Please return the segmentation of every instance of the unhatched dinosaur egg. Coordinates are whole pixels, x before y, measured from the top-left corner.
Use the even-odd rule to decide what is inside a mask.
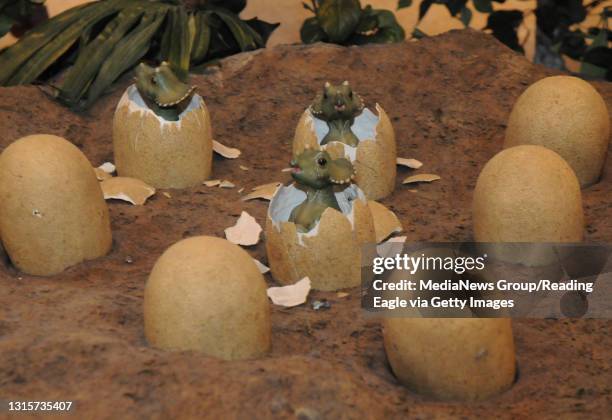
[[[544,146],[555,151],[567,161],[576,173],[582,187],[587,186],[597,181],[601,173],[609,143],[610,129],[608,110],[602,96],[587,82],[575,77],[565,76],[546,77],[532,85],[517,99],[509,118],[504,145],[506,148],[524,144],[532,144]]]
[[[5,149],[0,157],[0,235],[5,248],[15,266],[22,271],[34,275],[54,275],[79,262],[103,256],[110,250],[112,241],[108,209],[95,174],[90,163],[80,150],[65,139],[50,135],[32,135],[17,140]]]
[[[525,145],[502,150],[485,165],[478,178],[473,197],[473,223],[475,240],[479,242],[577,242],[582,241],[584,222],[580,187],[574,172],[564,159],[554,152],[541,146]]]
[[[502,392],[510,387],[514,380],[516,367],[514,345],[510,319],[444,318],[385,318],[383,322],[385,350],[393,372],[402,383],[419,393],[443,400],[481,400]]]
[[[144,324],[146,337],[150,344],[164,349],[197,350],[208,355],[230,360],[253,358],[263,355],[269,350],[271,329],[269,304],[266,292],[266,285],[262,275],[249,254],[236,245],[217,237],[199,236],[180,241],[166,250],[156,263],[146,284],[144,296]]]

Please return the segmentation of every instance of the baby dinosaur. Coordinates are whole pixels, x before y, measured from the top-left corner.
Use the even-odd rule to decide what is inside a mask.
[[[353,91],[348,81],[344,81],[341,85],[333,86],[328,81],[325,85],[322,93],[318,94],[310,108],[311,113],[316,117],[326,122],[330,130],[321,143],[322,146],[333,141],[341,142],[353,147],[357,146],[359,142],[358,137],[350,130],[355,118],[362,112],[365,107],[363,101],[359,95]]]
[[[340,211],[339,205],[334,193],[334,184],[349,184],[353,176],[353,167],[350,161],[344,158],[332,160],[328,152],[320,150],[307,149],[291,162],[292,170],[292,177],[306,194],[306,199],[291,211],[289,221],[295,223],[299,232],[306,232],[314,227],[326,209],[330,207]]]
[[[163,61],[159,67],[154,68],[142,63],[136,69],[136,86],[141,96],[149,108],[157,115],[169,121],[177,121],[180,115],[189,104],[196,88],[183,82],[176,76],[169,63]]]

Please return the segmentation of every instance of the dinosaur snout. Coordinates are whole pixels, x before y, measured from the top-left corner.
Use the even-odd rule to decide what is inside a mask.
[[[346,108],[346,104],[340,99],[338,99],[334,105],[335,110],[341,112],[345,110]]]

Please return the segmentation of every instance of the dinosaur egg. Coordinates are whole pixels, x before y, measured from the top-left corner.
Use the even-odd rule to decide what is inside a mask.
[[[474,237],[477,242],[528,242],[539,243],[580,242],[583,237],[584,222],[580,186],[574,171],[563,158],[551,150],[541,146],[531,145],[523,145],[503,150],[491,159],[482,170],[478,178],[473,197],[473,221]],[[524,263],[537,264],[537,260],[531,263],[525,259]]]
[[[368,199],[375,200],[380,199],[390,194],[395,189],[396,167],[396,150],[395,135],[391,122],[386,113],[380,105],[376,104],[376,115],[366,107],[360,115],[356,117],[351,129],[360,141],[356,148],[339,142],[334,142],[321,146],[320,144],[329,130],[326,122],[313,116],[310,107],[303,113],[296,128],[293,146],[293,155],[297,157],[305,148],[320,148],[328,151],[333,158],[345,157],[353,162],[356,172],[355,182],[363,191]]]
[[[315,226],[307,232],[299,232],[295,224],[288,221],[292,210],[306,199],[306,194],[294,185],[279,187],[270,203],[266,225],[266,247],[271,273],[278,282],[286,285],[294,283],[306,276],[310,278],[313,289],[328,291],[357,286],[361,280],[361,260],[362,244],[375,243],[375,232],[372,217],[364,193],[354,185],[334,194],[342,212],[328,207]]]
[[[11,260],[18,269],[28,274],[45,276],[58,274],[68,267],[83,261],[103,256],[111,249],[112,240],[108,210],[95,174],[89,161],[78,148],[63,138],[50,135],[32,135],[17,140],[5,149],[0,156],[0,237]]]
[[[179,117],[178,121],[169,121],[157,115],[147,106],[136,87],[132,85],[125,92],[116,110],[113,123],[114,156],[118,174],[125,177],[137,178],[156,188],[185,188],[199,185],[210,177],[212,165],[212,137],[209,111],[200,95],[194,94],[189,104]]]
[[[609,114],[603,98],[589,83],[578,78],[569,76],[555,76],[545,78],[531,85],[517,100],[510,115],[506,131],[504,147],[511,147],[523,144],[532,144],[544,146],[555,151],[567,161],[576,173],[582,187],[595,183],[600,177],[609,143],[610,129]]]
[[[229,360],[256,358],[269,351],[271,333],[270,312],[264,278],[247,252],[226,240],[214,237],[200,236],[182,240],[168,248],[155,264],[146,284],[144,295],[144,322],[145,336],[151,345],[165,349],[200,351],[207,355]]]
[[[419,393],[442,400],[483,400],[509,389],[514,381],[516,370],[515,352],[510,319],[478,318],[384,318],[383,323],[385,351],[393,372],[400,382]]]

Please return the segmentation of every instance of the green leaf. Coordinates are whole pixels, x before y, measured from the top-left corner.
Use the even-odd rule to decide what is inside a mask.
[[[354,31],[359,22],[361,14],[361,8],[359,0],[325,0],[319,8],[317,18],[320,26],[328,36],[330,41],[334,43],[343,43]]]
[[[264,42],[259,35],[253,29],[243,22],[235,15],[220,10],[216,10],[215,13],[225,24],[228,27],[239,46],[241,51],[246,51],[255,49]]]
[[[199,63],[205,60],[210,45],[211,33],[211,28],[209,22],[209,12],[200,12],[196,14],[196,29],[191,56],[191,61],[194,63]]]
[[[428,37],[429,35],[426,34],[426,33],[415,27],[413,30],[412,35],[412,37],[416,39],[420,39]]]
[[[327,40],[327,36],[321,28],[316,17],[312,17],[306,19],[301,27],[300,32],[301,41],[306,44],[310,44]]]
[[[482,13],[489,14],[493,12],[492,1],[490,0],[472,0],[475,8],[477,11]]]
[[[191,48],[193,43],[193,34],[190,30],[189,25],[189,17],[186,11],[183,7],[175,7],[170,10],[169,16],[171,20],[171,37],[170,46],[168,52],[167,60],[175,71],[178,77],[183,81],[187,81],[190,67]]]
[[[146,12],[138,25],[117,44],[112,53],[108,56],[91,86],[87,95],[87,100],[83,107],[88,108],[100,95],[104,93],[119,76],[127,70],[133,67],[149,50],[151,46],[151,41],[165,19],[168,9],[165,8],[157,11]]]
[[[58,15],[32,30],[18,42],[13,45],[2,52],[0,56],[0,85],[5,85],[18,68],[38,51],[53,40],[57,34],[91,10],[96,10],[100,7],[98,3],[90,3],[71,9]]]
[[[140,18],[144,12],[144,9],[140,7],[131,7],[120,12],[115,19],[111,20],[95,39],[86,46],[80,54],[75,64],[67,73],[65,78],[60,87],[60,90],[68,102],[77,102],[84,94],[87,87],[91,83],[105,59],[110,55],[115,46]]]
[[[14,23],[13,19],[5,15],[0,15],[0,37],[4,36],[4,35],[10,31]]]
[[[399,10],[400,9],[410,7],[412,4],[412,0],[399,0],[398,3],[397,9]]]
[[[119,11],[121,0],[110,0],[93,4],[99,7],[92,7],[88,12],[80,13],[79,18],[59,34],[27,60],[19,70],[11,76],[8,83],[12,85],[31,83],[51,65],[57,61],[74,43],[88,26],[106,17],[113,15]]]
[[[606,76],[607,70],[606,68],[600,67],[590,63],[583,61],[581,65],[580,74],[593,78],[603,78]],[[607,31],[601,30],[593,40],[587,49],[587,52],[595,48],[600,47],[608,47]]]
[[[463,23],[465,27],[469,27],[470,22],[472,18],[472,13],[470,9],[465,6],[461,9],[460,15],[460,19],[462,23]]]

